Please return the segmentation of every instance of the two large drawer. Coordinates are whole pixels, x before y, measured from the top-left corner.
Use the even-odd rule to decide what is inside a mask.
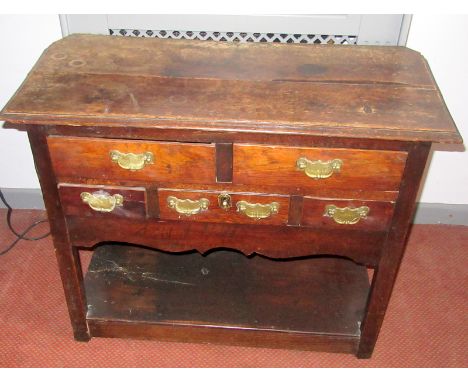
[[[397,151],[367,150],[332,148],[312,148],[235,144],[233,151],[233,185],[263,185],[282,187],[286,185],[298,192],[322,189],[347,189],[385,191],[393,191],[398,190],[406,159],[406,153]],[[131,180],[147,182],[170,182],[202,184],[215,183],[216,177],[215,144],[205,144],[144,141],[132,141],[113,139],[102,139],[57,137],[51,136],[48,140],[49,150],[56,175],[60,179],[82,178],[100,180]]]

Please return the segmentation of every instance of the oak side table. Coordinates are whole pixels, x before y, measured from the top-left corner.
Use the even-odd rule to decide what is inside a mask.
[[[419,53],[403,47],[331,46],[272,44],[245,44],[86,35],[72,35],[50,45],[0,115],[7,128],[15,128],[28,133],[52,231],[54,244],[75,339],[86,342],[93,336],[154,338],[166,341],[188,341],[354,353],[361,358],[371,357],[402,258],[421,178],[432,142],[461,143],[461,138],[449,114],[427,64]],[[94,249],[88,271],[83,276],[79,250]],[[369,282],[368,268],[375,270]]]

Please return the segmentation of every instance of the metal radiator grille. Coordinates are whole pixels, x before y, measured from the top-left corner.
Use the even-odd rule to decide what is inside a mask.
[[[339,35],[296,34],[268,33],[238,32],[221,32],[199,31],[163,30],[120,29],[109,29],[109,35],[116,35],[134,37],[148,37],[157,38],[180,39],[221,41],[238,42],[257,42],[280,43],[326,44],[340,44],[353,45],[357,44],[357,36]]]

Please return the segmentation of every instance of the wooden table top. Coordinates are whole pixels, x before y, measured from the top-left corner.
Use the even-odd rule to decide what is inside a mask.
[[[311,135],[457,143],[462,141],[424,58],[418,52],[402,47],[343,46],[284,44],[251,44],[122,37],[78,34],[69,36],[51,45],[44,53],[17,92],[0,114],[0,119],[13,123],[102,126],[180,127],[232,131],[254,131],[283,134],[292,133]]]

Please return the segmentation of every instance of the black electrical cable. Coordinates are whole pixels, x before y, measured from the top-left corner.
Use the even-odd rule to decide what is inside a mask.
[[[16,236],[16,239],[5,249],[0,252],[0,256],[5,254],[9,251],[21,240],[35,241],[40,240],[50,235],[50,232],[40,236],[36,237],[27,237],[26,234],[32,229],[38,225],[49,221],[46,219],[41,220],[37,221],[32,224],[21,233],[18,233],[13,227],[11,221],[11,217],[13,210],[12,208],[6,200],[1,190],[0,191],[0,198],[1,200],[7,208],[7,224],[12,233]]]

